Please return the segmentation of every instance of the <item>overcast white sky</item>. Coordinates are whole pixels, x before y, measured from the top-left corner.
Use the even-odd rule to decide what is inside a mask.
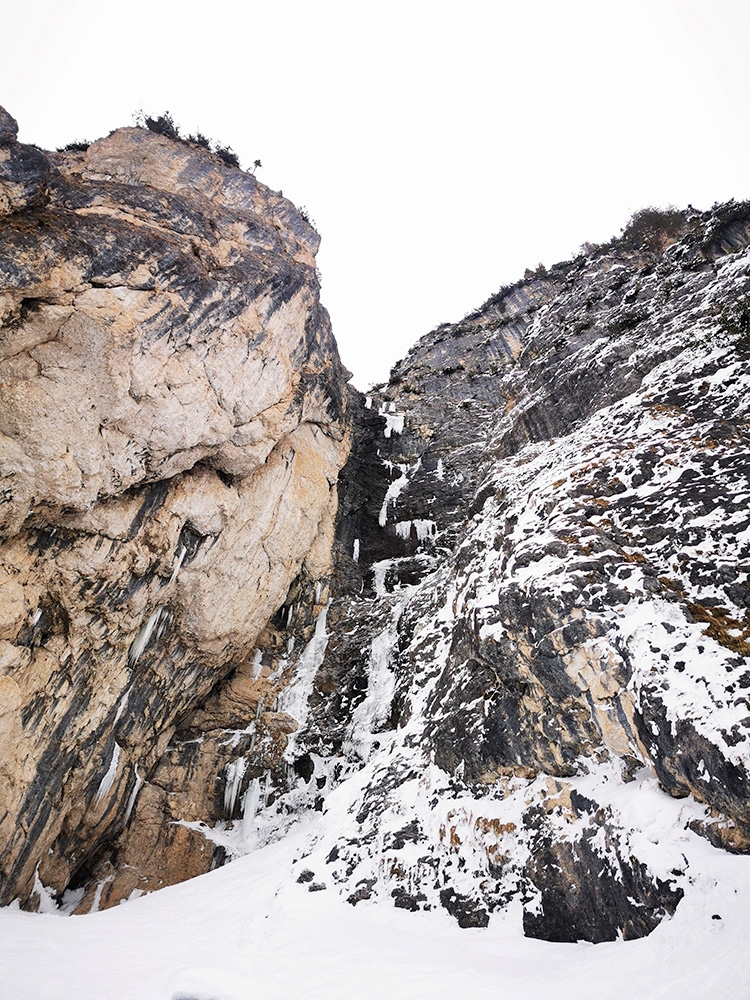
[[[750,3],[746,0],[463,0],[381,0],[373,5],[341,0],[216,0],[201,4],[140,0],[115,4],[100,0],[16,0],[3,9],[0,101],[19,121],[21,139],[50,149],[77,138],[93,139],[131,121],[136,108],[154,115],[168,109],[185,131],[199,130],[234,147],[245,165],[260,157],[259,178],[307,208],[324,240],[319,256],[324,302],[330,310],[341,353],[359,388],[381,380],[418,337],[442,321],[456,321],[530,266],[567,258],[585,241],[601,241],[616,233],[635,210],[650,204],[707,207],[717,200],[750,197]]]

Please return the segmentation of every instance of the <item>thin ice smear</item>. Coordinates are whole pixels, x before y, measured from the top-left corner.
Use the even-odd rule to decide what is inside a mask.
[[[139,630],[131,644],[128,655],[128,659],[130,667],[135,666],[148,644],[156,627],[157,627],[162,617],[163,612],[163,608],[157,608],[152,614],[146,622]]]
[[[121,750],[120,746],[115,740],[109,766],[107,771],[101,780],[97,793],[95,803],[99,804],[109,793],[115,780],[117,774]]]

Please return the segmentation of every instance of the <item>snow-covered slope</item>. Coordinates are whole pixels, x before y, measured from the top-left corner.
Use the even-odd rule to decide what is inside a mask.
[[[286,839],[209,874],[98,914],[72,918],[0,908],[0,995],[6,1000],[261,1000],[352,1000],[451,1000],[469,995],[477,1000],[546,1000],[552,989],[557,1000],[631,1000],[635,995],[662,1000],[703,1000],[707,997],[746,997],[750,991],[750,977],[746,961],[747,900],[750,889],[746,859],[717,851],[693,834],[686,835],[686,856],[697,875],[692,892],[682,901],[673,919],[662,923],[649,937],[636,941],[570,945],[524,939],[516,906],[494,916],[488,929],[461,930],[443,909],[418,915],[366,902],[353,909],[334,891],[309,892],[309,884],[294,881],[295,861],[329,821],[318,812],[301,821]],[[654,839],[673,826],[670,810],[648,830]]]

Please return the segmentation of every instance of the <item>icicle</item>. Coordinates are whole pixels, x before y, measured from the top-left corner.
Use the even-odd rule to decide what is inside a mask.
[[[387,524],[388,506],[394,504],[396,500],[408,483],[407,471],[403,470],[401,476],[390,484],[384,498],[379,515],[379,523],[382,528]]]
[[[286,712],[303,725],[307,715],[307,704],[315,676],[323,660],[328,641],[326,625],[328,607],[326,606],[317,617],[313,636],[300,655],[297,662],[294,680],[280,695],[278,710]]]
[[[127,701],[127,690],[122,696],[118,704],[115,717],[113,723],[114,726],[117,722],[121,716]]]
[[[175,581],[177,577],[183,561],[187,552],[186,546],[181,546],[174,569],[171,577],[169,583],[171,583]]]
[[[226,765],[226,774],[224,794],[224,808],[227,816],[231,817],[239,794],[242,782],[247,766],[247,762],[244,757],[237,760]]]
[[[95,801],[97,805],[107,796],[112,787],[117,773],[121,748],[115,740],[114,744],[112,756],[108,770],[100,782]]]
[[[97,885],[92,903],[90,908],[89,913],[95,913],[99,911],[99,907],[101,902],[101,898],[104,888],[114,880],[114,875],[110,875],[97,883]]]
[[[314,601],[315,605],[319,605],[320,603],[322,592],[322,581],[317,581],[315,588],[315,594]]]
[[[138,795],[140,790],[143,785],[143,779],[139,773],[137,763],[135,766],[135,774],[136,780],[128,800],[124,818],[124,825],[127,825],[131,815]]]
[[[258,648],[255,652],[252,664],[252,676],[253,680],[257,680],[260,675],[262,668],[262,651]]]
[[[413,522],[414,527],[416,532],[418,541],[421,542],[429,538],[434,538],[437,532],[437,526],[435,522],[431,520],[418,519]]]
[[[294,609],[294,605],[290,605],[288,608],[286,622],[286,628],[290,627],[293,615]]]
[[[296,771],[293,762],[286,760],[284,761],[285,773],[285,783],[287,788],[292,789],[302,780]]]
[[[384,437],[390,438],[392,433],[394,432],[400,435],[403,431],[404,428],[405,414],[392,413],[390,412],[385,414],[386,418],[386,426],[384,430]]]
[[[355,563],[359,563],[360,547],[360,542],[359,538],[354,538],[352,558]]]
[[[435,473],[437,479],[441,481],[444,479],[444,466],[442,458],[440,458],[437,463],[437,467]]]
[[[243,808],[240,829],[241,841],[246,842],[252,830],[257,812],[260,798],[260,778],[254,778],[249,783],[243,799]]]
[[[34,613],[32,619],[32,627],[36,625],[40,619],[42,614],[41,608],[37,608]]]
[[[365,408],[367,409],[371,409],[373,401],[372,396],[367,396],[366,399],[365,404]]]
[[[408,540],[410,538],[411,532],[412,521],[404,521],[395,523],[395,528],[397,536],[404,540]]]
[[[134,667],[146,647],[156,626],[162,617],[163,609],[158,607],[143,626],[142,625],[131,644],[128,655],[128,663],[130,667]]]
[[[262,807],[263,809],[267,808],[272,789],[271,772],[267,771],[265,776],[262,801]]]
[[[349,725],[345,742],[345,752],[356,754],[365,761],[370,753],[373,741],[373,734],[378,732],[387,718],[390,711],[395,690],[396,678],[392,665],[398,640],[397,624],[401,613],[400,608],[392,617],[387,627],[374,637],[370,647],[367,669],[368,683],[366,696],[354,711]]]

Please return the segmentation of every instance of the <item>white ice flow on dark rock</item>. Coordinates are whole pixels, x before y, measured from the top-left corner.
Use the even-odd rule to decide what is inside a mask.
[[[272,804],[282,835],[291,813],[323,810],[323,832],[300,865],[355,906],[378,903],[416,912],[448,911],[462,927],[482,927],[510,907],[528,935],[557,941],[631,939],[647,935],[682,908],[696,876],[684,860],[698,835],[721,851],[746,852],[750,844],[750,507],[750,441],[748,434],[750,295],[750,222],[730,207],[712,214],[687,214],[663,244],[606,246],[503,291],[459,324],[439,328],[421,340],[373,396],[342,483],[339,531],[353,542],[340,546],[346,582],[330,603],[328,648],[310,692],[308,717],[294,738],[297,781]],[[396,412],[405,416],[399,437],[383,437],[382,422]],[[358,469],[367,470],[373,500],[359,501]]]
[[[114,740],[111,758],[106,772],[102,778],[97,792],[96,799],[97,804],[109,794],[117,774],[120,757],[121,749],[120,745]]]

